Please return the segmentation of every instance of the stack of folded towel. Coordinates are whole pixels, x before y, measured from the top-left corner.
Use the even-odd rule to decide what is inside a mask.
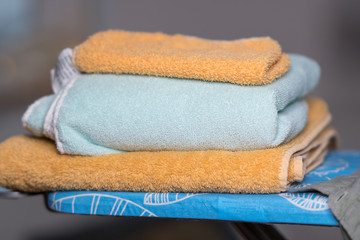
[[[121,31],[108,31],[95,34],[73,50],[67,48],[60,54],[56,68],[52,72],[52,85],[54,94],[39,99],[28,108],[23,117],[23,125],[36,137],[16,136],[7,140],[0,145],[0,185],[12,189],[30,192],[66,190],[151,191],[257,193],[271,193],[284,191],[290,182],[302,180],[304,174],[320,164],[329,148],[334,147],[335,132],[329,125],[330,115],[325,102],[317,98],[305,97],[315,88],[320,76],[320,68],[316,62],[304,56],[283,53],[279,44],[270,38],[254,38],[231,41],[214,41],[179,35],[171,36],[159,33],[136,33]]]

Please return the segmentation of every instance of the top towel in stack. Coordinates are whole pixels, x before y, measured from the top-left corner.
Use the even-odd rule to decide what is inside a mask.
[[[73,60],[78,69],[94,74],[83,73],[63,82],[62,87],[56,94],[45,97],[34,103],[25,114],[23,120],[27,130],[38,136],[45,135],[55,140],[59,151],[66,154],[98,155],[128,151],[156,151],[169,150],[184,151],[207,150],[229,150],[233,151],[262,149],[277,146],[290,140],[300,133],[307,123],[307,107],[302,98],[314,88],[319,80],[320,70],[316,62],[304,56],[291,54],[290,58],[281,52],[280,44],[269,38],[253,38],[229,42],[219,41],[212,41],[178,35],[170,36],[164,34],[132,33],[121,31],[109,31],[96,34],[77,47]]]
[[[277,78],[282,76],[289,69],[290,61],[287,55],[283,53],[278,42],[268,37],[243,39],[234,41],[220,41],[208,40],[181,35],[169,35],[161,33],[128,32],[123,31],[108,31],[95,34],[75,49],[76,53],[74,57],[74,63],[80,71],[88,73],[99,73],[130,74],[147,75],[213,81],[230,82],[243,85],[261,85],[273,82]]]

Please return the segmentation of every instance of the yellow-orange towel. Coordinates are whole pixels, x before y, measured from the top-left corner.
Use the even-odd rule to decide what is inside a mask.
[[[197,151],[189,152],[173,151],[151,152],[133,152],[95,156],[72,156],[59,154],[54,143],[49,140],[24,136],[18,136],[8,139],[0,145],[0,186],[12,189],[29,192],[36,192],[62,190],[99,190],[122,191],[189,192],[269,193],[284,191],[289,181],[300,180],[308,170],[320,164],[336,132],[327,126],[330,120],[330,116],[325,102],[313,98],[309,102],[309,121],[304,131],[289,143],[272,149],[236,152],[226,151]]]
[[[76,48],[73,60],[76,67],[81,71],[89,73],[106,73],[151,75],[158,76],[228,82],[245,85],[261,85],[270,83],[288,71],[290,65],[290,61],[287,55],[283,53],[278,42],[268,37],[243,39],[232,41],[216,41],[181,35],[170,35],[158,33],[131,32],[116,30],[100,32],[90,37]]]

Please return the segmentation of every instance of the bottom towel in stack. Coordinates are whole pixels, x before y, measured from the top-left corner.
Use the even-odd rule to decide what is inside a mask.
[[[335,131],[328,126],[331,117],[328,111],[326,103],[319,99],[306,99],[309,106],[308,122],[305,128],[299,135],[289,142],[274,148],[249,151],[170,151],[148,152],[132,152],[94,156],[80,156],[62,155],[57,151],[54,142],[44,139],[25,136],[17,136],[9,139],[0,145],[0,185],[15,190],[30,192],[66,190],[143,191],[168,192],[214,192],[237,193],[272,193],[285,191],[289,182],[301,181],[305,173],[321,163],[328,149],[335,145]]]

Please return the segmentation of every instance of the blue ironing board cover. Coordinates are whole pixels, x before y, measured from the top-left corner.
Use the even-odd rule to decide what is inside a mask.
[[[48,193],[47,202],[49,208],[58,212],[78,214],[97,215],[132,216],[174,218],[199,219],[208,219],[270,223],[284,223],[326,225],[339,225],[329,209],[327,197],[314,192],[298,193],[287,192],[278,194],[228,194],[206,193],[163,193],[129,192],[63,191]],[[296,188],[314,183],[328,180],[340,175],[350,174],[360,167],[360,151],[335,151],[328,154],[323,164],[306,175],[302,183],[292,184],[291,188]]]

